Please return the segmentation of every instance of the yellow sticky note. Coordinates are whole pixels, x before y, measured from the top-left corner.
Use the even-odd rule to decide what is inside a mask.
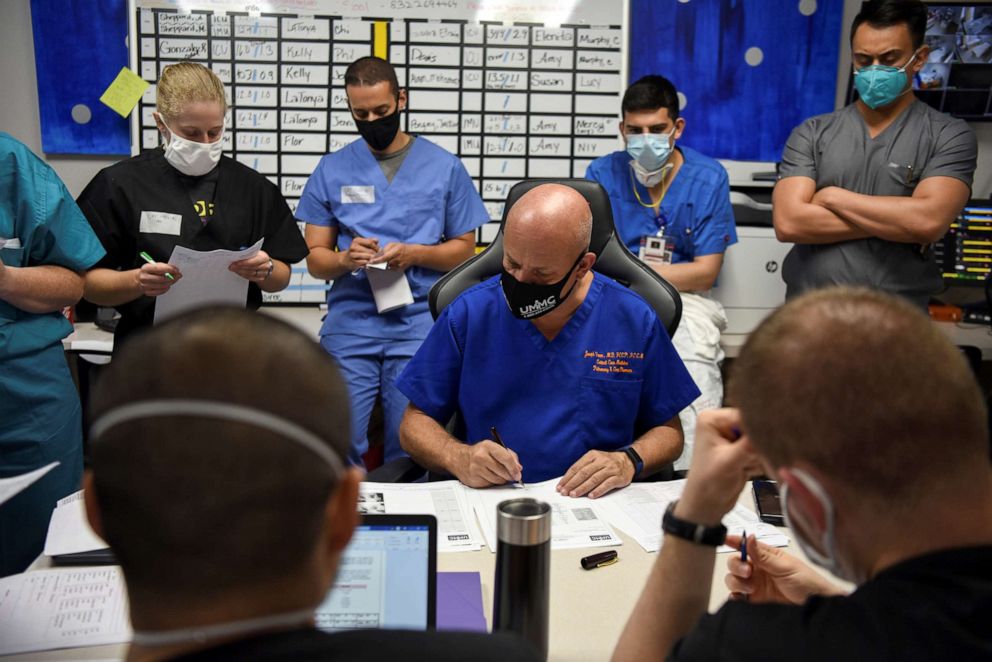
[[[149,86],[147,82],[128,68],[124,66],[99,100],[126,119]]]

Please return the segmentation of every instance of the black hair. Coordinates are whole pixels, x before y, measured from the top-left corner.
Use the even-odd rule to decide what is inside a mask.
[[[395,70],[391,64],[382,58],[371,56],[366,56],[356,60],[349,65],[344,76],[345,86],[371,86],[383,82],[388,82],[394,97],[398,98],[400,88]]]
[[[622,112],[655,111],[665,108],[673,121],[679,117],[679,102],[677,90],[669,80],[659,75],[646,75],[634,82],[626,91],[622,100]]]
[[[923,45],[926,31],[928,11],[926,5],[919,0],[868,0],[863,3],[860,11],[853,21],[849,38],[852,43],[856,31],[862,24],[866,23],[875,28],[883,28],[905,24],[909,31],[914,49],[918,49]]]

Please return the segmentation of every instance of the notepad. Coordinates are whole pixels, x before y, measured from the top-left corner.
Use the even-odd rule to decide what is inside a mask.
[[[405,271],[388,269],[386,263],[377,263],[367,265],[366,272],[377,308],[379,314],[386,313],[403,307],[412,304],[414,300]]]

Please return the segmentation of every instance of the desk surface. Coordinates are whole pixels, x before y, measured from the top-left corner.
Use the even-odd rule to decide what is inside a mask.
[[[618,547],[619,563],[590,571],[582,570],[579,559],[604,548],[555,550],[552,554],[549,660],[559,662],[608,660],[648,577],[658,554],[645,552],[636,541],[617,530],[624,543]],[[487,620],[491,624],[495,556],[485,545],[482,550],[473,552],[442,553],[438,555],[438,571],[480,572],[482,580],[483,602]],[[19,654],[18,660],[98,660],[121,659],[126,649],[125,644]],[[723,581],[728,554],[717,554],[709,610],[714,611],[726,600],[728,592]],[[753,503],[749,484],[741,494],[740,503],[753,510]],[[42,557],[31,569],[46,567],[48,559]],[[798,555],[793,543],[788,550]]]

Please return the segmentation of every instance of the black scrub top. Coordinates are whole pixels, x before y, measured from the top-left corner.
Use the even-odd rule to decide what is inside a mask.
[[[157,262],[168,262],[176,245],[200,251],[221,249],[240,250],[264,238],[262,249],[274,259],[293,265],[309,254],[306,244],[288,205],[276,186],[256,171],[223,155],[217,167],[212,212],[204,223],[191,199],[189,179],[169,165],[161,147],[100,170],[76,201],[108,253],[95,267],[122,270],[138,269],[145,263],[138,253],[145,251]],[[127,334],[153,324],[155,297],[142,297],[117,307],[122,316],[115,335],[115,348]],[[246,307],[257,310],[262,300],[260,287],[249,282]]]

